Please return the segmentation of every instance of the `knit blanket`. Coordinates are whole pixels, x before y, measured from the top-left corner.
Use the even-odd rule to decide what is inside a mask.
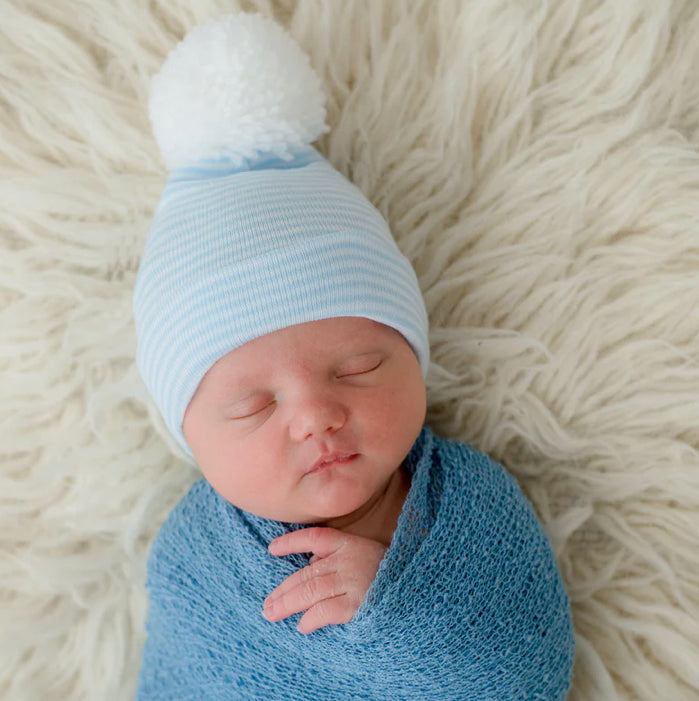
[[[548,540],[518,485],[503,467],[464,444],[439,439],[425,426],[406,462],[412,484],[390,546],[362,605],[349,624],[324,627],[305,637],[295,629],[301,613],[273,624],[262,617],[263,599],[284,579],[309,562],[305,554],[276,558],[266,552],[269,541],[301,525],[275,522],[243,512],[220,498],[204,480],[196,483],[172,513],[153,544],[149,564],[150,611],[139,688],[140,701],[156,699],[254,699],[258,700],[431,699],[442,701],[461,699],[555,700],[565,698],[570,682],[574,647],[569,602]]]

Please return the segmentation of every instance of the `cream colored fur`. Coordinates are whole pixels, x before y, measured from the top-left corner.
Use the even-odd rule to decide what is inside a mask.
[[[430,420],[439,433],[469,441],[505,464],[522,483],[551,535],[573,604],[578,653],[571,700],[682,700],[699,699],[699,25],[699,4],[679,1],[495,0],[314,0],[236,3],[210,0],[4,0],[0,28],[0,337],[2,464],[0,475],[0,698],[16,701],[131,699],[134,693],[147,603],[143,585],[148,545],[167,513],[198,473],[178,456],[135,371],[131,294],[140,253],[166,175],[147,122],[148,79],[186,29],[225,10],[258,8],[284,23],[309,53],[328,90],[331,131],[319,144],[339,170],[351,177],[388,218],[400,246],[416,267],[431,318]]]

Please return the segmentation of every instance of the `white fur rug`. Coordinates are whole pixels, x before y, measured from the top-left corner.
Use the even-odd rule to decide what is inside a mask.
[[[0,697],[13,701],[132,699],[143,640],[145,558],[156,529],[198,473],[176,453],[135,372],[131,293],[140,254],[165,175],[147,120],[148,79],[187,27],[239,6],[277,16],[309,52],[328,89],[331,132],[319,146],[380,208],[419,274],[432,323],[433,365],[429,379],[430,420],[438,432],[471,442],[506,464],[531,498],[552,537],[574,608],[578,653],[571,700],[682,700],[699,699],[699,15],[696,1],[546,0],[299,0],[237,3],[211,0],[6,0],[0,4],[0,236],[0,336],[2,463],[0,478]]]

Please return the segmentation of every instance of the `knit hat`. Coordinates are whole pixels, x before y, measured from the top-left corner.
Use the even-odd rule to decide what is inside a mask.
[[[255,338],[295,324],[342,316],[366,317],[398,330],[412,346],[425,374],[429,360],[426,311],[414,271],[395,243],[384,218],[359,191],[308,144],[327,131],[322,87],[306,55],[283,28],[260,15],[238,14],[198,26],[172,51],[151,84],[150,115],[154,133],[170,173],[146,243],[134,291],[138,367],[172,434],[189,453],[181,426],[187,406],[208,369],[231,350]]]

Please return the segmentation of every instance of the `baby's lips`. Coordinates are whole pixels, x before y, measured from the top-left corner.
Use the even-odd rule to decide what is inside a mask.
[[[312,474],[320,471],[328,467],[339,464],[347,464],[359,457],[359,453],[353,453],[348,451],[342,452],[338,451],[320,456],[306,474]]]

